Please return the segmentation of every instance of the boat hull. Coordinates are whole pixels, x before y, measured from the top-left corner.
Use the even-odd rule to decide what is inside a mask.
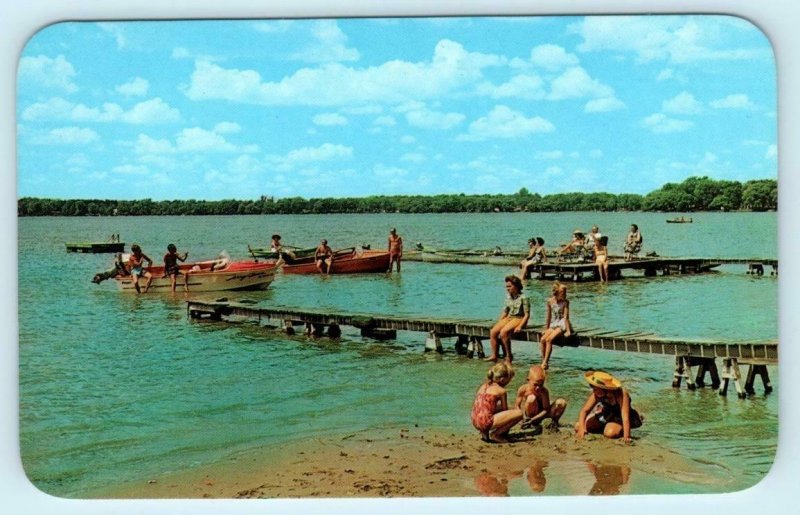
[[[280,257],[280,253],[273,251],[269,248],[257,248],[247,246],[250,253],[254,258],[272,260],[276,260]],[[313,256],[316,250],[316,246],[311,248],[301,249],[288,249],[294,254],[296,259],[298,259]],[[288,257],[284,251],[285,261]]]
[[[177,278],[176,291],[182,291],[184,287],[184,279],[189,292],[256,290],[262,290],[267,289],[274,279],[276,269],[275,264],[240,261],[228,263],[223,269],[214,269],[200,264],[186,265],[181,265],[181,274]],[[152,275],[152,282],[147,292],[171,291],[171,281],[169,277],[163,277],[163,267],[152,267],[147,269]],[[116,276],[115,281],[119,290],[125,292],[136,292],[131,276]],[[146,278],[140,278],[140,289],[146,282]]]
[[[389,253],[385,251],[373,251],[365,250],[360,253],[355,251],[343,256],[336,255],[331,266],[330,274],[375,273],[386,272],[389,266]],[[291,264],[287,264],[282,267],[284,274],[319,274],[312,256],[310,259],[307,258]]]
[[[71,243],[65,243],[66,249],[67,252],[82,253],[119,253],[124,252],[125,242],[99,242],[91,243],[79,242],[77,243],[73,242]]]

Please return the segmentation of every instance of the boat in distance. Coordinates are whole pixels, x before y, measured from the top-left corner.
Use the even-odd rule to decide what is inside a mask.
[[[667,223],[693,223],[692,217],[686,218],[685,219],[682,215],[681,217],[669,219],[666,220]]]
[[[67,242],[65,244],[67,252],[80,253],[111,253],[124,252],[125,242]]]
[[[262,263],[251,261],[231,261],[224,259],[219,259],[185,264],[179,266],[181,274],[177,276],[176,291],[180,291],[186,289],[190,292],[223,291],[256,290],[264,290],[273,282],[278,267],[273,263]],[[172,287],[170,277],[164,277],[164,266],[152,266],[145,269],[152,274],[152,281],[147,292],[171,291]],[[120,291],[127,292],[136,292],[131,275],[118,273],[109,277],[109,273],[96,275],[92,281],[98,283],[107,278],[112,278]],[[140,277],[139,286],[143,289],[147,279]]]
[[[335,251],[329,273],[334,274],[371,273],[388,272],[390,259],[388,251],[349,248]],[[282,269],[284,274],[319,274],[313,254],[312,256],[298,259],[284,265]]]
[[[275,251],[268,247],[265,248],[253,247],[248,246],[248,252],[256,259],[278,260],[281,255],[283,255],[285,261],[289,262],[292,258],[289,252],[294,255],[294,259],[298,259],[306,257],[313,256],[317,247],[301,248],[284,246],[282,251]]]

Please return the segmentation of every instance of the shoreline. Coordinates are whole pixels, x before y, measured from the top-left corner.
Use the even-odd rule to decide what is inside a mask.
[[[570,426],[562,426],[557,433],[547,429],[514,433],[514,442],[507,444],[489,444],[481,441],[477,433],[461,434],[423,428],[387,429],[376,433],[360,432],[252,449],[211,464],[91,491],[81,498],[116,499],[165,499],[188,498],[234,499],[428,497],[604,495],[654,493],[721,493],[730,491],[730,469],[709,475],[708,465],[690,459],[648,441],[636,439],[629,445],[591,434],[582,442],[576,440]]]

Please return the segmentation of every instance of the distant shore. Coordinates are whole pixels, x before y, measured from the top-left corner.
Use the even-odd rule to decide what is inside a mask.
[[[703,492],[727,492],[724,475],[712,479],[702,465],[640,438],[629,445],[591,435],[584,441],[577,441],[570,427],[562,426],[559,432],[541,431],[516,433],[516,442],[508,444],[486,444],[476,434],[454,434],[415,427],[374,433],[360,433],[316,439],[273,448],[263,447],[227,459],[218,463],[90,492],[85,497],[130,499],[143,498],[267,498],[431,497],[566,495],[607,495],[639,493],[657,493],[652,487],[657,484],[667,493],[687,493],[701,482]],[[645,492],[638,485],[648,485]]]

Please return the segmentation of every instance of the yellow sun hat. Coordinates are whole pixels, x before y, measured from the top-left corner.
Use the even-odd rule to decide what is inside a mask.
[[[593,387],[609,390],[613,390],[621,388],[621,382],[610,374],[602,371],[588,371],[584,376],[587,382]]]

